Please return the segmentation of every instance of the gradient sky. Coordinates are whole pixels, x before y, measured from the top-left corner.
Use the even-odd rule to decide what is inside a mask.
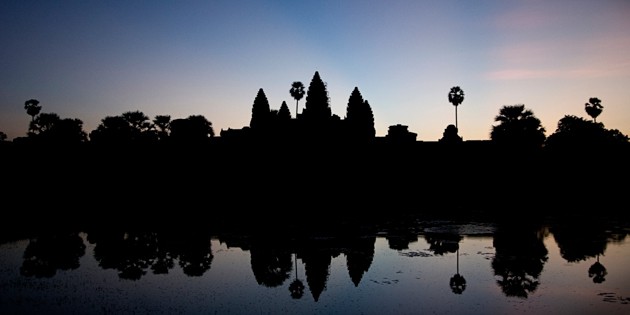
[[[225,129],[249,126],[253,101],[260,87],[264,89],[273,110],[286,101],[293,117],[296,103],[289,93],[292,81],[302,81],[307,88],[316,70],[328,87],[332,112],[344,119],[349,95],[357,86],[374,111],[376,136],[385,136],[390,125],[403,124],[418,135],[417,140],[438,141],[447,125],[455,123],[455,108],[446,98],[451,87],[460,86],[465,92],[464,102],[457,108],[459,133],[466,140],[486,140],[501,106],[523,104],[535,113],[550,136],[566,114],[590,119],[583,107],[590,97],[600,97],[604,109],[596,121],[630,136],[630,1],[555,0],[395,1],[348,0],[328,1],[214,1],[58,1],[2,0],[0,6],[0,129],[10,140],[26,134],[31,117],[26,114],[23,102],[32,98],[39,100],[44,113],[56,113],[62,118],[79,118],[88,134],[106,117],[139,110],[153,119],[155,115],[170,115],[173,119],[203,114],[212,124],[216,134]],[[300,113],[304,107],[305,97],[299,103]]]

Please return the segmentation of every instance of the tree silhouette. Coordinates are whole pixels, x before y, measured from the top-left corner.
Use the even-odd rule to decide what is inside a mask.
[[[294,81],[292,84],[290,91],[291,96],[296,100],[296,112],[295,116],[297,119],[298,113],[298,104],[300,99],[302,99],[305,93],[305,88],[304,84],[300,81]]]
[[[32,137],[44,134],[50,133],[54,127],[57,122],[61,119],[56,113],[41,113],[37,118],[32,120],[29,129],[30,131],[28,135]]]
[[[35,119],[30,122],[29,133],[28,132],[29,137],[36,139],[37,143],[56,144],[75,144],[82,143],[87,141],[87,134],[83,129],[83,122],[79,119],[73,119],[69,118],[61,119],[57,113],[40,113]]]
[[[0,142],[2,142],[6,141],[7,137],[7,134],[1,131],[0,132]]]
[[[455,127],[458,127],[457,116],[457,107],[463,102],[464,98],[464,92],[459,86],[455,86],[450,89],[450,90],[448,94],[448,99],[450,103],[454,106],[455,106]]]
[[[176,119],[170,122],[171,135],[171,139],[180,143],[184,142],[195,143],[202,143],[208,139],[214,137],[215,135],[211,122],[206,119],[203,115],[191,115],[184,119]]]
[[[498,144],[517,147],[541,148],[546,139],[545,130],[541,124],[540,120],[536,118],[532,111],[525,108],[523,104],[506,105],[501,108],[499,113],[494,120],[500,123],[492,127],[490,137],[492,141]]]
[[[28,99],[24,104],[24,108],[26,109],[28,116],[29,114],[32,118],[32,122],[34,120],[35,116],[39,114],[42,108],[39,101],[35,99]]]
[[[609,130],[605,128],[603,124],[588,120],[572,115],[567,115],[560,119],[555,132],[548,137],[545,142],[545,147],[552,149],[565,148],[592,148],[596,147],[601,148],[605,147],[612,148],[626,146],[628,145],[629,137],[615,129]]]
[[[144,143],[149,143],[157,141],[158,137],[155,127],[147,115],[137,110],[135,111],[128,111],[119,116],[108,116],[102,119],[100,124],[90,134],[90,140],[98,143],[121,144],[128,144],[133,143],[137,144]]]
[[[586,111],[588,115],[592,117],[594,122],[596,122],[596,118],[600,115],[603,109],[603,106],[601,105],[601,101],[600,99],[595,97],[590,97],[588,103],[585,103],[585,111]]]
[[[157,135],[158,135],[158,139],[162,141],[168,138],[170,130],[171,116],[169,115],[156,115],[153,120],[153,124],[158,128]]]

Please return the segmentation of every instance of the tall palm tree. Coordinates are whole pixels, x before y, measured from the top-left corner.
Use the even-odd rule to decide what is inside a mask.
[[[464,98],[464,92],[459,86],[455,86],[453,87],[452,87],[448,95],[448,99],[451,104],[455,106],[455,118],[456,122],[455,126],[456,128],[458,127],[457,118],[457,107],[463,102]]]
[[[594,122],[596,122],[596,118],[600,115],[604,107],[601,105],[601,101],[600,99],[595,97],[590,97],[588,103],[585,103],[585,110],[589,116],[593,118]]]
[[[296,117],[297,119],[298,111],[298,103],[300,99],[302,99],[305,93],[305,87],[303,83],[299,81],[296,81],[292,83],[292,85],[290,91],[291,96],[296,100]]]
[[[29,99],[31,100],[27,100],[24,104],[24,108],[26,109],[28,115],[32,116],[32,121],[34,121],[35,116],[39,114],[42,108],[39,101],[35,99]]]

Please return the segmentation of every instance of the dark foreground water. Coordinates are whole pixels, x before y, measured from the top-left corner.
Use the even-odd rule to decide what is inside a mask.
[[[321,230],[262,231],[208,230],[67,230],[6,237],[0,247],[0,314],[630,314],[630,244],[628,240],[629,226],[618,222],[579,220],[520,223],[482,221],[424,220],[419,219]]]

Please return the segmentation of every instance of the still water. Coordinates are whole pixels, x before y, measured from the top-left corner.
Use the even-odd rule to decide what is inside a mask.
[[[555,221],[535,224],[436,220],[427,221],[417,220],[324,232],[252,233],[228,231],[188,231],[82,230],[49,232],[4,240],[0,246],[0,314],[630,314],[630,246],[628,239],[629,227],[618,223],[562,222]]]

